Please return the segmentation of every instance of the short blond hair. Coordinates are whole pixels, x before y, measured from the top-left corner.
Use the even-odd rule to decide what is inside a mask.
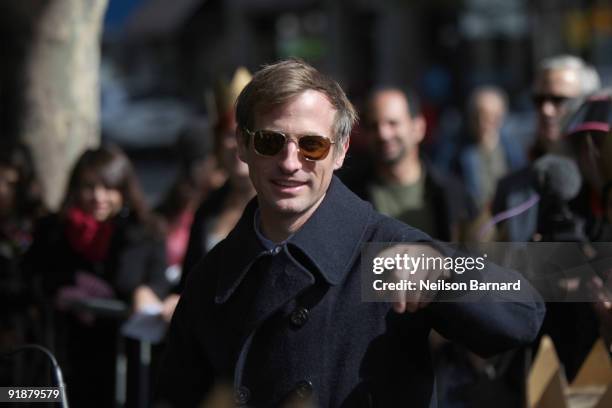
[[[357,119],[357,112],[338,83],[320,72],[310,65],[300,59],[292,58],[265,66],[254,75],[252,79],[241,92],[236,103],[236,121],[240,129],[253,129],[256,114],[284,104],[291,99],[309,90],[321,92],[329,101],[336,111],[332,131],[336,141],[342,143],[346,142]]]

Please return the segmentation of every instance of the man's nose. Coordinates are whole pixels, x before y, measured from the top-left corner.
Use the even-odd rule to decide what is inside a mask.
[[[301,168],[302,164],[299,154],[299,150],[297,142],[293,140],[288,140],[283,149],[279,154],[279,166],[281,170],[285,173],[293,173]]]
[[[546,117],[553,117],[557,115],[558,109],[558,108],[552,101],[546,100],[547,101],[543,101],[539,108],[540,114]]]
[[[380,140],[385,141],[391,138],[393,134],[391,127],[387,124],[381,123],[382,124],[377,124],[374,129],[374,131],[376,138]]]

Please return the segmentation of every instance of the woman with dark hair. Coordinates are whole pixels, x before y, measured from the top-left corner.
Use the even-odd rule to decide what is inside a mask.
[[[211,193],[209,197],[201,203],[195,214],[188,246],[183,265],[183,271],[178,291],[181,292],[190,271],[204,255],[226,236],[235,226],[248,202],[256,195],[250,179],[248,165],[239,159],[237,151],[237,142],[235,133],[236,125],[233,110],[220,117],[214,129],[214,143],[215,153],[220,164],[228,176],[226,183],[219,189]]]
[[[63,353],[70,401],[73,406],[104,407],[113,406],[113,394],[118,322],[117,316],[110,316],[112,309],[87,308],[91,301],[110,300],[118,300],[130,304],[138,287],[144,283],[160,297],[166,294],[169,286],[164,273],[166,265],[163,238],[157,231],[156,223],[146,205],[130,161],[117,146],[103,146],[96,149],[87,150],[78,160],[71,174],[65,199],[59,214],[42,221],[37,231],[32,253],[36,260],[47,291],[59,309],[57,331],[58,352]]]
[[[11,145],[9,146],[0,146],[0,311],[0,352],[6,352],[23,343],[41,341],[43,324],[38,306],[36,286],[26,266],[26,254],[31,244],[33,224],[44,211],[39,189],[29,151],[23,145]],[[19,367],[33,366],[39,361],[32,356],[19,356],[11,365],[8,361],[0,365],[0,385],[32,384],[36,381],[34,373],[25,373]]]
[[[582,190],[573,203],[573,210],[586,218],[589,237],[593,242],[600,243],[595,248],[605,248],[604,243],[612,243],[612,88],[607,87],[600,90],[589,97],[569,120],[567,134],[584,181]],[[612,295],[610,295],[612,287],[612,269],[606,259],[607,251],[603,250],[601,255],[593,260],[593,264],[599,265],[596,276],[589,282],[595,301],[593,305],[598,319],[599,331],[593,330],[592,340],[598,336],[604,339],[607,348],[612,351]]]
[[[0,270],[7,273],[11,268],[5,262],[11,263],[15,259],[20,257],[27,251],[32,239],[31,235],[33,223],[44,211],[38,183],[36,179],[29,151],[22,144],[5,147],[0,147],[0,258],[3,266]]]
[[[35,172],[29,150],[24,146],[19,144],[10,146],[0,146],[0,180],[2,183],[0,186],[0,220],[3,222],[10,218],[14,219],[31,220],[42,214],[44,209],[41,198],[40,191],[40,187],[36,178]]]
[[[168,264],[166,275],[169,281],[177,284],[180,278],[194,214],[200,202],[211,190],[219,187],[218,174],[222,170],[218,168],[216,159],[212,153],[212,142],[207,131],[207,126],[195,122],[179,135],[176,145],[176,150],[179,166],[177,177],[156,208],[155,213],[159,216],[161,227],[165,237],[166,255]],[[143,285],[136,290],[134,309],[138,311],[150,307],[161,308],[161,314],[163,319],[169,322],[178,298],[177,294],[172,294],[164,299],[158,298],[149,286]]]
[[[239,159],[237,151],[235,107],[235,101],[242,90],[251,79],[251,75],[243,66],[236,70],[231,81],[227,83],[221,79],[218,83],[214,93],[214,104],[208,107],[211,116],[212,148],[214,158],[219,170],[227,177],[224,184],[210,192],[199,205],[193,217],[187,248],[182,264],[182,271],[179,284],[174,288],[175,294],[172,298],[175,306],[190,271],[200,259],[232,230],[247,204],[254,197],[255,192],[249,177],[248,166]],[[208,169],[209,174],[199,173],[205,177],[211,178],[210,173],[214,176],[215,172]],[[175,308],[171,307],[166,310],[169,317]],[[219,176],[212,179],[218,180]]]

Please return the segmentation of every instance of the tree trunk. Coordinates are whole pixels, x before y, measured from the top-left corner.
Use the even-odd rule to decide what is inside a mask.
[[[19,139],[30,147],[43,189],[45,202],[52,209],[57,209],[62,199],[71,167],[80,154],[87,148],[97,146],[100,139],[99,114],[99,80],[100,38],[102,21],[108,0],[48,0],[44,2],[37,0],[19,0],[38,3],[33,7],[38,9],[31,21],[33,25],[24,66],[24,90],[23,111]]]

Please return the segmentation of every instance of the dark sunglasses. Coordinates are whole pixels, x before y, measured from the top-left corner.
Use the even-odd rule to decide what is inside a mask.
[[[558,107],[566,103],[570,99],[569,97],[549,94],[534,94],[532,97],[533,101],[536,106],[540,106],[547,102],[551,102],[554,106]]]
[[[253,146],[256,153],[263,156],[273,156],[282,151],[287,142],[291,139],[289,135],[278,131],[266,130],[261,130],[251,131],[247,129],[243,129],[245,133],[252,137]],[[306,160],[313,161],[324,160],[327,156],[331,147],[335,143],[326,137],[317,135],[296,135],[295,138],[300,153]]]

